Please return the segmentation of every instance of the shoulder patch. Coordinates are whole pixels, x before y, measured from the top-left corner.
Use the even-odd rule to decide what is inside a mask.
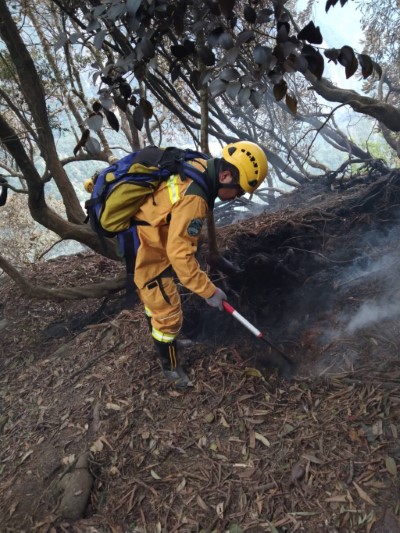
[[[193,237],[199,235],[201,231],[203,224],[203,220],[199,218],[195,218],[197,219],[192,219],[188,226],[187,231],[188,235]]]

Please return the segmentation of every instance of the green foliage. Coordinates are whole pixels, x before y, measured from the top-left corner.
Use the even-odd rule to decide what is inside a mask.
[[[396,155],[383,138],[382,136],[381,139],[365,142],[365,148],[369,150],[370,154],[376,159],[381,159],[385,161],[390,167],[398,167],[400,162],[399,158]]]
[[[238,2],[193,2],[186,0],[171,2],[148,0],[147,2],[111,3],[93,6],[91,2],[82,1],[77,4],[76,15],[90,13],[90,21],[79,37],[75,32],[74,43],[81,45],[90,42],[98,50],[109,50],[109,41],[113,42],[114,48],[120,50],[115,62],[109,62],[97,72],[104,84],[124,98],[127,105],[134,105],[136,114],[143,104],[132,99],[125,75],[133,74],[138,81],[145,82],[149,72],[156,75],[161,60],[168,64],[168,75],[172,83],[185,79],[190,81],[191,88],[198,91],[207,86],[212,100],[222,96],[230,98],[238,106],[244,108],[250,104],[258,110],[266,92],[272,93],[278,101],[285,97],[291,111],[297,112],[297,100],[288,81],[296,73],[311,72],[320,80],[323,74],[326,60],[320,50],[323,39],[319,28],[311,21],[299,30],[292,22],[292,10],[282,2],[277,2],[272,7],[270,2],[255,2],[244,6]],[[359,54],[350,46],[346,45],[339,49],[326,50],[324,56],[345,68],[347,78],[361,68],[364,79],[380,68],[367,54]],[[69,35],[64,32],[59,37],[56,46],[62,47]],[[138,119],[135,124],[140,130],[144,123]],[[61,1],[61,6],[67,10],[67,2]],[[129,24],[123,24],[128,16]],[[125,31],[118,31],[124,25]]]

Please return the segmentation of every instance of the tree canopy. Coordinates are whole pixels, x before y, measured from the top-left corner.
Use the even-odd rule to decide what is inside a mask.
[[[218,205],[215,211],[217,222],[229,222],[237,209],[252,209],[256,213],[292,188],[306,187],[316,179],[333,180],[352,173],[352,164],[370,164],[374,157],[366,145],[358,145],[335,119],[335,109],[345,106],[376,120],[377,128],[398,155],[397,132],[400,128],[395,72],[390,59],[397,49],[397,41],[389,36],[395,25],[395,14],[385,28],[385,18],[392,7],[389,1],[371,16],[372,2],[364,12],[363,26],[368,44],[361,52],[344,43],[340,49],[326,49],[317,21],[310,20],[309,6],[301,13],[293,3],[280,1],[243,3],[238,1],[177,2],[126,0],[105,2],[48,0],[7,3],[0,0],[1,77],[4,82],[0,91],[0,134],[3,156],[0,166],[12,192],[27,195],[29,212],[33,220],[63,240],[72,239],[104,254],[96,234],[84,223],[85,215],[81,206],[82,196],[71,169],[90,160],[106,165],[111,154],[120,155],[148,144],[164,145],[179,138],[206,151],[212,138],[223,144],[241,138],[259,142],[266,151],[271,169],[266,186],[257,192],[257,202],[248,199],[226,206]],[[364,94],[335,86],[324,74],[328,62],[345,71],[347,77],[358,76],[364,79]],[[336,156],[337,164],[320,160],[316,137]],[[66,214],[49,204],[49,187],[60,195]],[[16,279],[15,268],[2,256],[0,266]],[[74,146],[66,153],[63,143],[66,132],[75,138]],[[346,3],[327,1],[326,9],[346,9]],[[117,258],[111,245],[106,255]]]

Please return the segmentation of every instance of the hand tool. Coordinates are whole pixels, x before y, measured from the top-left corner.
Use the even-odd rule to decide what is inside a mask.
[[[264,336],[262,332],[259,330],[235,309],[225,300],[222,302],[224,310],[245,326],[251,333],[259,339],[265,342],[272,348],[277,352],[288,362],[293,366],[295,365],[292,360],[281,350],[268,339]]]

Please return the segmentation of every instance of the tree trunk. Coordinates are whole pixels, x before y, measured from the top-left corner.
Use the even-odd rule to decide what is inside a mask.
[[[78,287],[51,288],[33,285],[16,269],[3,257],[0,254],[0,268],[6,272],[28,296],[39,299],[54,300],[78,300],[88,298],[101,298],[120,291],[124,289],[126,285],[126,272],[113,279]]]
[[[333,102],[337,102],[348,105],[356,112],[367,115],[376,119],[385,125],[389,130],[397,132],[400,131],[400,110],[393,106],[372,98],[360,95],[356,91],[339,88],[335,86],[329,81],[323,78],[319,80],[308,71],[305,76],[317,93],[328,101]]]
[[[0,35],[5,42],[18,75],[22,92],[31,112],[36,127],[40,152],[46,164],[48,172],[52,175],[62,196],[66,210],[68,219],[72,222],[79,223],[84,217],[83,211],[72,185],[59,159],[56,148],[51,128],[49,123],[45,96],[42,84],[32,59],[20,35],[17,27],[8,9],[6,0],[0,0],[0,11],[1,15],[0,26]]]

